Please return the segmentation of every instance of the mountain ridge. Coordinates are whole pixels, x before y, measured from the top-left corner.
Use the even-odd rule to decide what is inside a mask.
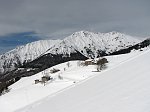
[[[121,49],[126,48],[133,45],[139,43],[137,42],[141,42],[139,40],[127,35],[116,32],[104,33],[97,33],[86,31],[78,31],[80,32],[76,32],[69,36],[64,39],[63,40],[61,43],[56,46],[54,46],[48,50],[45,54],[48,53],[53,53],[54,49],[57,51],[56,49],[62,48],[62,52],[60,49],[59,52],[59,54],[63,54],[63,48],[66,48],[67,45],[69,50],[69,48],[73,48],[77,50],[81,53],[82,53],[87,57],[90,57],[91,56],[92,58],[100,56],[100,53],[97,52],[102,51],[107,51],[104,53],[108,54]],[[90,52],[93,53],[89,56],[89,55],[89,52]],[[58,53],[58,52],[54,52],[56,53]],[[88,53],[88,49],[89,51]]]
[[[27,45],[20,46],[10,51],[5,53],[5,54],[0,55],[0,72],[3,73],[6,71],[10,71],[8,69],[12,70],[17,67],[14,66],[18,66],[22,65],[22,64],[33,60],[39,56],[46,51],[49,47],[54,45],[55,43],[61,41],[59,40],[39,40],[41,41],[36,41],[31,43],[25,44]]]
[[[25,63],[32,61],[39,57],[49,53],[54,55],[58,54],[62,54],[64,55],[73,53],[77,51],[83,55],[87,57],[92,57],[92,58],[111,53],[118,50],[123,49],[129,46],[131,46],[141,41],[137,40],[139,39],[134,39],[133,37],[117,32],[101,33],[97,33],[86,31],[78,31],[80,32],[76,32],[69,36],[61,40],[42,40],[30,43],[23,46],[18,47],[2,55],[0,55],[0,73],[4,73],[8,71],[10,71],[24,64]]]

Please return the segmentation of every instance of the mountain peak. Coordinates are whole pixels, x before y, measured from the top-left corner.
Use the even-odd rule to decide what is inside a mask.
[[[121,32],[113,31],[105,33],[97,32],[93,32],[85,30],[81,30],[81,31],[76,32],[69,36],[70,37],[75,37],[73,38],[78,37],[88,37],[92,35],[96,35],[103,36],[101,37],[108,35],[106,36],[110,36],[110,37],[114,35],[115,36],[129,36],[129,35],[122,33]],[[132,36],[130,36],[130,37],[131,37]]]
[[[59,49],[59,53],[64,53],[65,48],[69,55],[75,49],[81,53],[82,53],[87,57],[89,57],[89,53],[93,58],[99,56],[104,50],[105,52],[106,53],[111,53],[118,50],[125,48],[129,46],[131,46],[139,42],[139,40],[135,39],[130,36],[123,34],[120,33],[115,31],[107,33],[96,33],[88,31],[85,31],[84,30],[76,32],[69,36],[64,39],[63,40],[62,42],[58,44],[53,47],[47,52],[45,53],[55,53],[53,52],[57,50],[55,49]],[[73,50],[69,50],[70,48]],[[69,53],[68,50],[70,51]]]
[[[115,31],[107,33],[98,33],[82,30],[83,31],[78,31],[67,37],[62,40],[43,40],[35,42],[30,43],[23,46],[17,47],[17,48],[2,55],[0,55],[0,72],[8,71],[3,69],[7,68],[5,69],[10,69],[15,68],[15,66],[19,64],[23,64],[25,62],[32,61],[38,57],[42,55],[44,55],[48,53],[55,54],[55,55],[58,54],[64,55],[74,53],[78,51],[79,52],[85,56],[88,57],[92,57],[92,58],[111,53],[118,50],[123,49],[136,44],[136,43],[140,42],[140,41],[132,37]]]
[[[76,32],[71,35],[72,37],[79,36],[86,37],[88,33],[89,34],[93,33],[94,32],[90,32],[88,31],[83,30],[81,31]]]
[[[122,33],[115,31],[112,31],[110,32],[107,33],[114,35],[115,34],[122,34]]]

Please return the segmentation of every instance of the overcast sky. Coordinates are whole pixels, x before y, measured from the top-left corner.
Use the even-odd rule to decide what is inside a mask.
[[[28,32],[32,31],[38,33],[42,35],[46,35],[53,38],[57,37],[61,38],[65,35],[68,35],[76,31],[83,30],[88,30],[92,31],[101,32],[117,31],[133,35],[142,36],[146,36],[150,35],[150,0],[0,0],[0,35],[5,35],[13,33]]]

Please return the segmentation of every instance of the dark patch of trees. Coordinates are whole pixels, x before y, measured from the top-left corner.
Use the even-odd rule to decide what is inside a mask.
[[[102,56],[106,56],[109,55],[105,52],[107,51],[97,50],[97,58],[101,57]]]
[[[18,81],[19,80],[21,79],[18,77],[14,77],[16,78],[13,78],[9,80],[1,82],[0,83],[0,95],[4,94],[9,92],[10,90],[9,86]]]
[[[140,43],[135,45],[128,48],[117,51],[110,54],[108,55],[116,55],[130,53],[131,51],[131,50],[135,49],[136,50],[146,47],[150,45],[150,39],[148,39],[144,40],[144,41]]]
[[[58,64],[73,60],[84,60],[88,58],[86,57],[77,51],[75,52],[77,53],[72,53],[69,55],[64,56],[63,54],[49,54],[51,53],[42,56],[38,58],[31,62],[24,65],[23,68],[29,68],[27,67],[32,68],[37,68],[41,70],[43,70],[47,68],[51,67]]]

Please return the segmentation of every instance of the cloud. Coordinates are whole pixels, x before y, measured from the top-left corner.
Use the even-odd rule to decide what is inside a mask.
[[[150,0],[0,0],[0,35],[5,35],[13,33],[26,32],[33,31],[42,35],[47,35],[40,38],[50,37],[51,38],[62,38],[76,31],[83,30],[93,30],[101,32],[105,32],[113,30],[124,32],[128,33],[133,35],[144,36],[150,35],[150,21],[149,23],[150,17],[149,9]]]

